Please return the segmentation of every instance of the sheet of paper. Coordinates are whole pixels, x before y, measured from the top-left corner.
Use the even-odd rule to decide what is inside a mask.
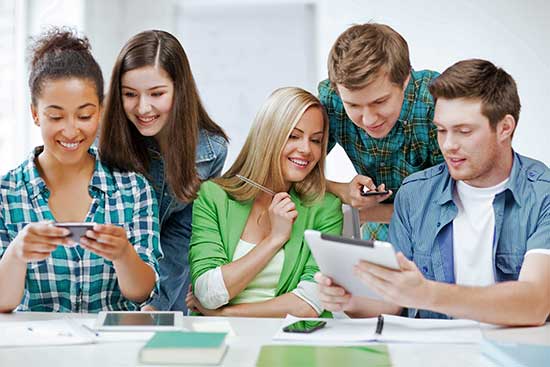
[[[479,343],[481,339],[481,334],[479,323],[473,321],[461,320],[413,319],[389,315],[384,315],[384,326],[381,335],[374,334],[377,323],[377,318],[359,319],[311,319],[327,321],[327,325],[323,328],[308,334],[300,333],[290,333],[282,331],[283,327],[300,319],[289,314],[283,321],[279,330],[273,339],[280,341],[296,341],[318,343],[322,344],[331,343],[366,342],[370,341],[387,342],[441,343]]]
[[[154,332],[130,331],[132,332],[120,331],[100,331],[102,332],[93,331],[96,335],[95,341],[98,343],[109,342],[116,342],[139,341],[146,341],[150,339],[154,334]],[[88,330],[93,330],[95,323],[95,319],[72,319],[76,322],[87,327]]]
[[[0,323],[0,347],[44,346],[68,345],[93,343],[95,339],[93,335],[74,327],[74,324],[67,320],[64,319],[60,320],[36,321],[28,321],[8,322]]]

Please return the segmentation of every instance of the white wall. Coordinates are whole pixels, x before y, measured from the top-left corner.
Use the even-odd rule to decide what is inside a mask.
[[[195,4],[204,4],[229,6],[246,4],[252,7],[258,4],[310,3],[316,6],[316,32],[314,46],[316,50],[316,80],[326,79],[326,61],[329,50],[337,36],[353,23],[360,23],[372,20],[389,24],[407,39],[411,53],[412,64],[415,69],[432,69],[441,71],[460,59],[476,57],[486,58],[505,68],[517,81],[523,106],[518,128],[514,140],[514,147],[521,153],[538,159],[550,166],[550,145],[545,144],[550,135],[550,128],[546,120],[550,113],[550,93],[546,87],[550,82],[550,3],[543,0],[475,0],[408,1],[304,0],[293,1],[289,0],[158,0],[154,1],[140,0],[79,0],[84,2],[83,28],[91,40],[94,52],[103,69],[107,81],[116,56],[125,41],[132,35],[144,29],[157,28],[176,33],[177,29],[176,9]],[[331,178],[350,179],[354,172],[342,151],[335,150],[329,156],[327,175]],[[30,4],[37,7],[28,21],[32,23],[42,23],[49,17],[52,21],[73,23],[79,15],[57,19],[49,0],[30,0]],[[233,126],[228,132],[231,137],[246,133],[246,128],[235,131]],[[204,86],[198,85],[204,95],[215,93]],[[263,42],[269,43],[278,37],[278,33],[274,33]],[[69,6],[67,1],[54,1],[56,5]],[[251,74],[265,71],[261,70],[250,70]],[[235,151],[241,147],[234,146]]]

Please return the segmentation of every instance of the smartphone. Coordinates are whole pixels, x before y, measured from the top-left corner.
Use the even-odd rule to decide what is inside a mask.
[[[326,325],[326,321],[306,320],[300,320],[284,327],[283,330],[284,332],[305,333],[310,333],[314,331],[322,328]]]
[[[373,190],[367,191],[365,191],[366,189],[364,185],[360,191],[360,195],[363,196],[368,196],[381,195],[385,195],[389,193],[389,191],[388,190],[380,191]]]
[[[95,223],[81,222],[60,222],[58,223],[54,223],[55,227],[65,228],[70,230],[70,234],[66,237],[70,237],[75,243],[79,243],[81,237],[86,237],[86,230],[93,230]]]

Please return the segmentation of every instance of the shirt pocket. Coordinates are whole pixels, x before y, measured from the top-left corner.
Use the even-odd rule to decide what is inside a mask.
[[[426,254],[415,252],[413,255],[413,260],[419,270],[425,278],[431,280],[435,280],[435,277],[433,269],[432,257],[430,254]]]
[[[521,269],[524,257],[524,255],[511,254],[507,253],[497,253],[495,257],[495,265],[496,269],[497,277],[496,281],[514,281],[518,279]]]
[[[405,171],[407,176],[424,169],[428,167],[428,158],[420,156],[421,155],[416,155],[409,160],[405,159],[400,159],[399,166]]]

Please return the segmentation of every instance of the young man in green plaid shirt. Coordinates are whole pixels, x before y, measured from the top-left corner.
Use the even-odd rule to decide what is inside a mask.
[[[337,142],[345,150],[358,174],[350,183],[328,182],[328,190],[340,197],[343,202],[360,209],[361,221],[365,222],[363,238],[387,239],[388,227],[393,211],[393,199],[404,178],[413,173],[442,162],[443,158],[438,147],[436,129],[433,124],[434,104],[428,89],[429,83],[438,76],[437,72],[427,70],[415,71],[411,68],[407,43],[401,36],[387,25],[368,23],[350,27],[336,41],[330,53],[328,63],[329,79],[319,83],[319,97],[326,109],[330,120],[329,152]],[[389,194],[364,197],[359,195],[364,185],[367,190],[390,190]]]

